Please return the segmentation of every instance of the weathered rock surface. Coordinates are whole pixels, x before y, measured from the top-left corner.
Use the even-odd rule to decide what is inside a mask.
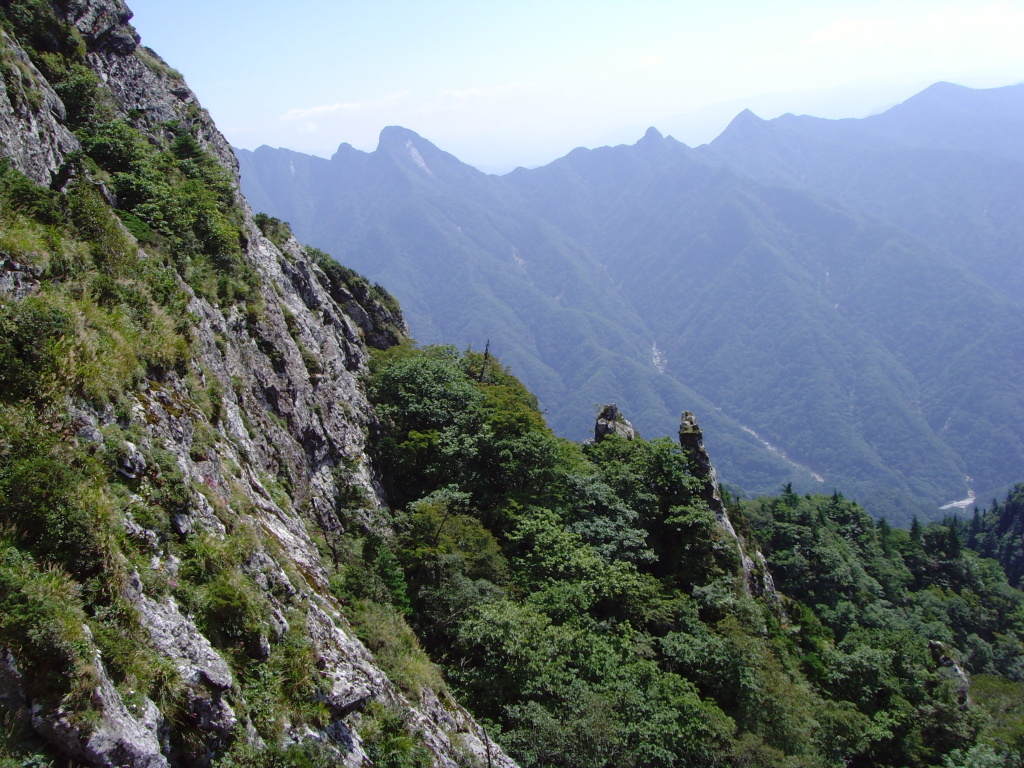
[[[59,707],[53,712],[36,705],[31,706],[31,721],[33,729],[64,754],[89,765],[116,768],[127,766],[142,768],[165,768],[169,765],[158,736],[162,723],[162,717],[153,702],[148,699],[134,712],[126,705],[108,674],[97,649],[94,663],[98,683],[93,692],[94,707],[99,714],[99,723],[83,724]]]
[[[715,515],[722,530],[735,542],[744,574],[744,586],[748,593],[773,598],[774,604],[781,609],[781,604],[765,559],[758,550],[755,554],[758,563],[751,557],[745,542],[733,526],[723,499],[715,470],[703,442],[703,433],[693,413],[685,410],[681,416],[679,431],[679,443],[690,464],[691,473],[702,482],[701,497]]]
[[[0,147],[13,166],[37,183],[49,186],[54,180],[67,154],[81,148],[78,139],[63,124],[66,114],[64,104],[18,43],[0,29]]]
[[[139,40],[138,36],[128,23],[133,14],[121,0],[70,0],[66,4],[66,17],[81,34],[90,50],[109,50],[124,54],[128,54],[135,50]]]
[[[622,416],[616,403],[604,406],[598,416],[595,425],[595,434],[594,439],[597,443],[609,435],[616,435],[628,440],[633,440],[636,436],[636,432],[631,423]]]
[[[71,435],[117,453],[121,477],[141,485],[159,478],[162,469],[145,458],[157,450],[169,454],[189,491],[188,503],[168,517],[175,534],[223,540],[233,527],[251,531],[251,548],[240,567],[271,607],[257,639],[245,649],[251,658],[264,658],[285,635],[305,622],[304,635],[314,653],[330,721],[324,727],[288,727],[285,739],[328,743],[346,766],[370,765],[359,738],[359,711],[371,700],[400,711],[439,765],[454,768],[474,754],[482,765],[515,767],[460,706],[428,689],[412,702],[397,689],[353,632],[329,589],[329,576],[311,532],[340,535],[348,524],[380,527],[381,498],[365,448],[375,416],[359,382],[368,361],[368,346],[388,347],[407,329],[398,309],[380,304],[369,286],[340,284],[292,239],[279,248],[261,234],[240,194],[236,192],[244,217],[245,257],[258,274],[261,312],[247,314],[243,306],[219,306],[181,286],[189,294],[194,356],[185,375],[171,371],[155,375],[126,396],[133,441],[108,441],[103,432],[114,418],[83,403],[68,403]],[[102,717],[86,725],[26,698],[14,654],[0,647],[0,703],[64,754],[86,765],[140,768],[202,764],[236,738],[262,744],[246,714],[248,707],[227,661],[170,594],[147,584],[174,584],[180,563],[161,547],[160,538],[129,512],[125,532],[152,552],[152,563],[145,578],[129,574],[124,590],[156,652],[176,668],[181,684],[179,710],[188,721],[188,750],[149,699],[132,707],[108,675],[98,654],[94,702]],[[231,149],[179,75],[139,43],[121,0],[71,0],[53,5],[86,41],[88,65],[98,74],[115,110],[144,132],[167,138],[165,123],[178,120],[237,179],[237,164]],[[40,184],[54,184],[68,155],[81,147],[64,123],[65,106],[19,46],[4,35],[5,76],[0,84],[0,143],[13,166]],[[0,271],[3,300],[20,299],[37,289],[40,275],[5,258]],[[218,392],[218,417],[208,417],[192,398],[186,377]]]
[[[0,253],[0,293],[13,299],[20,299],[33,293],[38,289],[40,276],[43,271],[38,267],[18,263],[5,254]]]
[[[928,645],[934,660],[947,674],[956,692],[959,704],[962,709],[966,709],[970,704],[970,679],[963,667],[954,659],[945,643],[937,640],[929,640]]]

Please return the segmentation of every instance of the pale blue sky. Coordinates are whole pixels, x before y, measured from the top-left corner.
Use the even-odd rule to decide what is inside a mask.
[[[710,140],[746,106],[766,118],[790,111],[830,117],[860,116],[894,103],[940,79],[980,88],[1024,82],[1024,0],[882,1],[729,0],[711,1],[604,0],[495,3],[484,0],[367,0],[336,2],[317,0],[128,0],[142,39],[182,73],[233,145],[251,149],[263,143],[329,157],[342,141],[371,151],[383,126],[402,124],[467,162],[492,172],[545,163],[577,147],[636,141],[650,124],[693,146]]]

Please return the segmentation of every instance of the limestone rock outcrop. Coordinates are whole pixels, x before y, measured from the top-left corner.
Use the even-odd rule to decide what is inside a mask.
[[[608,404],[603,407],[596,420],[594,441],[598,442],[610,435],[616,435],[628,440],[633,440],[636,436],[636,432],[631,423],[622,416],[616,404]]]
[[[370,765],[359,735],[360,711],[372,701],[400,713],[405,726],[430,752],[434,765],[453,768],[478,755],[481,765],[514,768],[514,764],[450,696],[426,688],[417,695],[399,690],[356,636],[330,586],[331,576],[314,538],[341,534],[351,525],[380,529],[382,500],[367,451],[367,437],[376,419],[361,385],[371,346],[385,348],[400,340],[407,329],[398,307],[380,302],[374,290],[342,285],[293,239],[279,247],[262,235],[237,187],[237,164],[231,149],[178,73],[140,44],[121,0],[70,0],[51,7],[84,41],[88,65],[98,77],[108,107],[154,141],[166,140],[169,124],[185,125],[201,147],[234,177],[245,263],[256,272],[259,296],[246,305],[220,305],[178,280],[187,297],[191,356],[181,370],[151,371],[140,385],[124,393],[120,412],[83,401],[67,403],[68,438],[89,442],[120,457],[116,472],[127,481],[145,485],[172,473],[186,490],[168,525],[175,536],[201,538],[215,547],[233,531],[247,531],[247,549],[238,566],[269,607],[257,636],[242,649],[251,659],[265,658],[288,633],[298,631],[313,657],[327,714],[323,725],[286,727],[286,742],[315,741],[336,752],[339,765]],[[182,565],[141,515],[125,514],[125,535],[149,550],[149,567],[123,578],[122,595],[176,683],[174,707],[183,722],[170,722],[153,701],[117,688],[96,649],[93,701],[99,716],[86,722],[68,717],[62,706],[30,697],[15,649],[0,647],[0,701],[14,722],[26,723],[56,751],[85,765],[154,768],[172,765],[206,765],[231,742],[265,746],[252,727],[252,711],[224,654],[171,595]],[[39,184],[59,189],[66,183],[66,161],[82,147],[66,123],[66,106],[17,41],[1,32],[5,75],[0,81],[0,149],[12,166]],[[40,272],[1,254],[0,301],[18,301],[38,290]],[[215,417],[198,406],[193,394],[196,386],[216,394]],[[132,440],[106,438],[106,432],[132,429]]]
[[[80,142],[64,124],[66,113],[64,104],[21,46],[4,31],[0,29],[0,107],[0,146],[3,154],[15,168],[37,183],[48,186],[54,181],[66,155],[80,149]]]
[[[744,575],[744,586],[748,593],[771,598],[775,606],[781,611],[781,602],[763,554],[758,551],[752,557],[744,540],[737,532],[732,523],[722,496],[716,473],[703,441],[703,433],[693,413],[685,410],[681,416],[678,438],[681,447],[690,465],[691,474],[702,482],[701,497],[715,515],[721,528],[733,541],[737,548]]]

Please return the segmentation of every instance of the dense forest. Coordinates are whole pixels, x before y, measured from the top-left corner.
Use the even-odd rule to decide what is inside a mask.
[[[544,426],[534,398],[494,360],[444,347],[415,350],[404,345],[377,356],[369,387],[384,425],[375,443],[395,507],[395,538],[386,544],[367,541],[350,583],[357,598],[372,584],[377,596],[404,614],[448,679],[524,765],[794,765],[1018,765],[1021,746],[1019,698],[1023,687],[1024,594],[1009,585],[1001,566],[975,552],[955,521],[896,530],[841,496],[800,496],[789,490],[779,496],[731,502],[731,512],[746,547],[761,547],[779,592],[755,593],[744,576],[737,547],[702,498],[692,460],[675,441],[610,436],[582,445],[558,439]]]
[[[8,151],[0,176],[0,768],[197,765],[224,768],[633,766],[1019,768],[1024,760],[1023,486],[971,517],[895,528],[837,493],[734,498],[720,490],[696,425],[687,413],[677,438],[644,439],[614,408],[602,409],[594,439],[579,443],[555,436],[533,394],[489,351],[414,344],[389,293],[314,249],[302,249],[281,220],[248,212],[220,137],[174,71],[136,41],[105,4],[103,35],[82,33],[64,3],[2,0],[4,91],[0,114],[32,139],[61,129],[65,148],[49,185],[27,175],[23,153]],[[164,103],[136,109],[127,95],[130,69]]]

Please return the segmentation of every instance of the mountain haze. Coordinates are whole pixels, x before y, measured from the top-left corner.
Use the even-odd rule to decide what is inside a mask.
[[[0,768],[956,768],[1020,768],[1024,754],[1023,485],[982,514],[896,529],[838,492],[738,498],[722,491],[703,434],[715,420],[750,478],[792,477],[795,467],[678,380],[685,375],[759,430],[778,430],[823,465],[851,455],[850,478],[883,476],[895,505],[926,491],[962,460],[936,437],[919,445],[891,437],[901,405],[924,416],[938,395],[912,373],[937,326],[919,329],[897,309],[868,311],[880,275],[896,293],[904,276],[944,303],[959,272],[913,236],[825,197],[754,182],[651,130],[637,146],[576,153],[539,173],[518,173],[498,185],[403,129],[387,130],[378,153],[339,152],[340,179],[320,176],[320,161],[273,152],[282,172],[335,187],[354,252],[367,247],[424,299],[423,315],[494,335],[492,347],[520,341],[558,395],[581,401],[616,386],[656,416],[674,400],[708,409],[710,421],[683,410],[669,438],[644,439],[615,404],[603,403],[585,443],[556,436],[533,395],[489,349],[415,344],[394,296],[323,252],[300,244],[284,221],[252,211],[240,188],[234,153],[178,72],[141,44],[121,0],[0,0]],[[742,383],[778,388],[795,378],[808,393],[763,406]],[[954,329],[938,338],[955,363],[971,362]],[[817,421],[840,435],[831,454],[818,433]],[[300,208],[315,207],[326,189],[310,189]],[[930,434],[910,413],[905,431]]]
[[[524,195],[446,154],[409,130],[385,128],[377,151],[365,154],[344,144],[330,160],[262,148],[253,153],[237,152],[241,166],[253,205],[289,222],[309,242],[363,271],[372,264],[370,275],[402,299],[405,312],[416,319],[414,334],[423,343],[449,342],[481,349],[488,343],[537,393],[555,430],[580,440],[588,435],[597,406],[614,395],[622,400],[640,431],[651,436],[670,432],[679,408],[692,406],[703,413],[724,467],[741,460],[758,487],[773,488],[793,474],[813,484],[809,471],[797,469],[760,445],[757,440],[715,409],[711,402],[660,371],[654,361],[655,340],[637,311],[628,304],[603,266],[594,263],[587,247],[531,211]],[[300,198],[280,209],[268,196],[282,197],[289,177],[305,190]],[[259,186],[256,165],[266,168],[266,185]]]
[[[1022,267],[1015,257],[1024,187],[1017,169],[1020,90],[974,91],[941,83],[881,115],[858,121],[787,117],[768,122],[743,112],[714,143],[694,150],[652,129],[635,145],[578,150],[544,167],[496,177],[479,173],[404,128],[385,128],[376,152],[362,153],[344,144],[330,161],[267,147],[238,152],[244,186],[255,207],[290,222],[299,236],[383,283],[403,301],[415,336],[422,342],[448,341],[481,349],[486,340],[536,392],[557,431],[579,439],[589,426],[579,415],[600,402],[617,400],[645,435],[667,434],[679,403],[703,415],[725,480],[749,491],[766,491],[789,481],[806,490],[837,488],[864,501],[872,511],[902,522],[973,492],[989,495],[1010,486],[1024,465],[1021,374],[1024,319],[1014,286]]]

